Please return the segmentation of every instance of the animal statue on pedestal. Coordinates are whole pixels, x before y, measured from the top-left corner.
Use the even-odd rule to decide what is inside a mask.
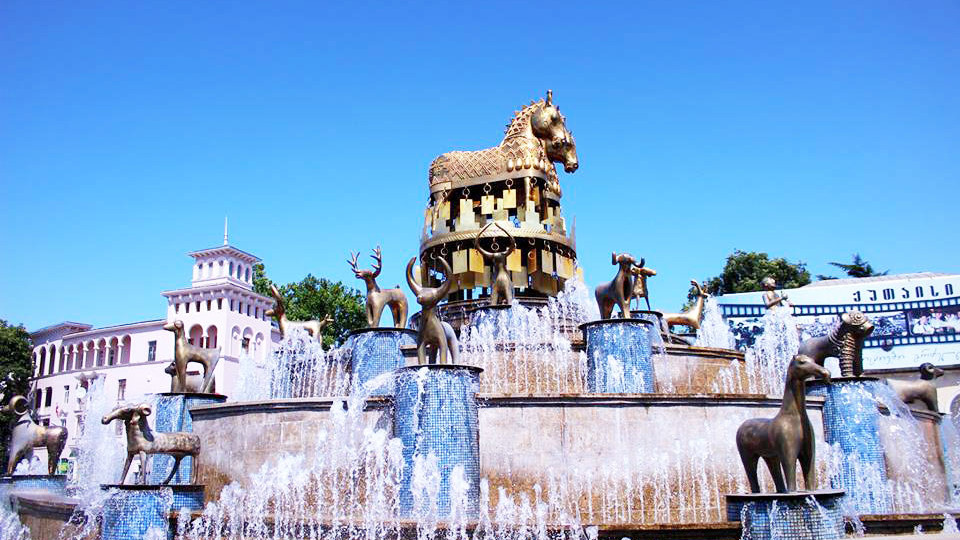
[[[664,313],[662,319],[667,330],[671,325],[684,326],[697,330],[699,330],[703,314],[705,299],[709,297],[709,294],[705,292],[702,286],[695,280],[691,280],[691,284],[696,290],[696,302],[690,309],[681,313]]]
[[[270,284],[270,292],[275,301],[274,307],[265,311],[265,315],[275,318],[282,336],[286,337],[288,332],[298,328],[304,330],[311,336],[318,341],[322,341],[322,331],[334,320],[328,315],[322,320],[293,321],[286,318],[285,305],[285,300],[274,284]]]
[[[417,352],[419,364],[424,365],[428,363],[428,346],[435,349],[435,363],[445,363],[452,364],[457,353],[450,350],[459,348],[454,335],[452,340],[439,317],[436,311],[436,306],[448,293],[452,283],[451,279],[452,269],[443,257],[437,259],[444,275],[444,280],[440,286],[436,288],[423,287],[414,280],[413,269],[416,260],[415,256],[408,263],[406,271],[407,282],[421,307],[421,313],[417,338]]]
[[[505,305],[509,306],[512,302],[514,297],[514,290],[510,272],[507,268],[507,258],[516,250],[516,243],[513,236],[497,222],[490,222],[476,235],[474,247],[483,257],[486,263],[492,267],[494,275],[489,298],[489,305],[496,306]],[[509,245],[504,251],[499,251],[499,246],[495,239],[492,247],[493,251],[487,251],[480,246],[480,237],[493,225],[500,229],[509,238]]]
[[[187,392],[186,375],[188,363],[200,363],[204,368],[204,377],[200,393],[210,393],[215,369],[220,357],[220,348],[204,348],[192,345],[188,341],[185,334],[184,323],[180,320],[176,320],[163,326],[163,328],[175,334],[174,361],[176,374],[173,392]]]
[[[195,372],[187,373],[186,388],[182,392],[193,393],[200,393],[203,383],[203,377]],[[171,376],[171,392],[177,392],[178,381],[176,375],[176,362],[171,362],[163,371]],[[210,393],[216,393],[216,379],[214,379],[210,386]]]
[[[601,319],[607,319],[611,318],[614,306],[620,306],[621,318],[631,318],[631,312],[629,303],[633,289],[633,279],[630,270],[637,264],[635,259],[627,253],[618,254],[614,252],[612,256],[612,265],[619,265],[618,272],[612,281],[598,285],[595,290],[595,297],[600,311]],[[641,266],[644,261],[641,259]]]
[[[939,412],[937,396],[937,386],[933,383],[935,379],[943,376],[944,371],[928,362],[919,366],[920,380],[906,380],[888,379],[887,381],[904,403],[908,405],[916,401],[923,403],[929,411]]]
[[[874,330],[874,324],[861,312],[857,310],[851,310],[842,315],[839,322],[827,336],[815,337],[804,340],[799,347],[798,354],[809,356],[818,364],[822,366],[827,357],[838,357],[842,376],[846,377],[863,375],[863,367],[862,350],[864,342]]]
[[[102,418],[102,422],[105,426],[117,418],[124,422],[127,442],[127,456],[119,483],[123,484],[135,455],[140,457],[141,484],[146,484],[146,456],[152,454],[166,454],[174,457],[175,462],[169,474],[162,484],[167,485],[178,471],[182,458],[189,456],[196,457],[199,453],[201,445],[199,435],[187,432],[154,432],[150,429],[146,417],[151,414],[151,407],[147,404],[120,406]]]
[[[797,492],[796,465],[798,460],[803,474],[806,491],[816,490],[815,469],[815,437],[812,425],[805,408],[805,380],[809,377],[818,377],[830,383],[830,372],[825,368],[817,364],[809,357],[802,355],[795,355],[788,366],[782,405],[776,416],[771,419],[749,419],[740,426],[736,434],[736,444],[753,494],[760,492],[757,470],[759,459],[763,458],[772,476],[778,493]]]
[[[371,256],[374,260],[373,270],[362,270],[357,267],[359,252],[355,254],[351,253],[351,259],[347,261],[351,266],[356,278],[363,280],[366,286],[367,292],[365,305],[368,327],[378,327],[384,307],[389,305],[393,318],[395,328],[405,328],[407,322],[408,306],[406,297],[400,288],[387,289],[381,290],[375,280],[380,274],[382,266],[382,256],[381,249],[378,245]]]
[[[40,426],[31,418],[26,397],[18,395],[12,397],[8,404],[3,408],[1,412],[13,413],[15,417],[8,446],[8,453],[9,457],[6,471],[6,475],[12,475],[16,469],[17,464],[23,459],[32,460],[34,447],[43,447],[47,449],[48,457],[48,474],[53,475],[68,438],[68,430],[61,426]]]
[[[531,103],[516,113],[507,127],[503,141],[497,147],[476,151],[455,151],[442,154],[431,163],[429,173],[430,187],[440,184],[451,185],[455,182],[484,176],[503,175],[516,172],[516,176],[524,176],[524,171],[537,170],[546,174],[546,188],[560,196],[561,192],[554,163],[561,163],[567,173],[573,173],[578,167],[576,147],[572,134],[566,127],[565,118],[553,102],[552,91],[548,90],[546,99]]]
[[[637,307],[640,308],[640,298],[644,299],[647,306],[647,310],[651,310],[649,298],[649,290],[647,286],[647,278],[658,274],[655,270],[645,267],[645,259],[641,258],[640,264],[634,266],[630,269],[630,273],[634,276],[631,297],[637,299]]]

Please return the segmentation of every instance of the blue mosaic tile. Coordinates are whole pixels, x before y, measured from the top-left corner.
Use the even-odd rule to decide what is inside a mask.
[[[52,493],[63,495],[66,493],[67,478],[66,475],[14,475],[0,478],[0,485],[9,486],[10,489],[23,490],[23,489],[48,491]]]
[[[810,383],[807,387],[807,395],[825,397],[823,412],[825,438],[828,443],[838,445],[843,455],[839,471],[830,478],[831,488],[846,490],[847,497],[858,514],[881,514],[891,512],[891,503],[883,487],[886,483],[886,464],[883,446],[879,435],[878,420],[880,414],[874,394],[874,388],[883,382],[874,380],[863,379],[859,380],[835,380],[830,384]]]
[[[350,360],[352,381],[351,387],[354,394],[368,382],[385,373],[389,373],[404,366],[405,360],[400,350],[401,346],[413,346],[416,342],[416,333],[410,330],[385,328],[359,331],[351,334],[348,338],[346,345],[350,350]],[[391,380],[371,391],[370,395],[379,396],[393,394],[393,381]]]
[[[581,326],[586,346],[587,364],[587,391],[593,393],[651,393],[655,392],[652,347],[653,334],[659,331],[646,319],[615,319],[588,323]]]
[[[103,509],[100,540],[142,540],[150,530],[164,531],[167,538],[173,539],[173,532],[167,519],[173,503],[173,496],[170,488],[151,488],[153,489],[123,490],[111,490]]]
[[[465,512],[468,518],[476,518],[478,512],[480,465],[478,427],[478,414],[476,397],[480,369],[463,366],[431,366],[403,368],[397,380],[394,404],[394,435],[402,440],[404,467],[399,496],[399,509],[402,516],[413,516],[417,512],[413,489],[414,465],[416,461],[435,456],[440,478],[440,487],[437,503],[440,517],[449,516],[451,509],[451,474],[456,466],[463,467],[465,477],[469,484],[466,495]]]
[[[740,521],[743,529],[742,538],[749,540],[838,540],[844,537],[844,523],[842,511],[842,493],[829,496],[818,495],[815,501],[812,495],[805,498],[794,497],[781,499],[773,498],[766,498],[749,502],[728,502],[728,519],[732,521]]]
[[[153,413],[156,417],[154,431],[159,432],[192,432],[192,416],[188,413],[192,407],[200,405],[223,403],[227,397],[215,394],[185,394],[165,393],[159,394]],[[159,484],[165,480],[173,466],[175,461],[173,457],[165,454],[155,454],[150,457],[151,467],[148,482],[152,484]],[[192,457],[185,457],[181,462],[180,468],[170,483],[175,484],[191,484]]]

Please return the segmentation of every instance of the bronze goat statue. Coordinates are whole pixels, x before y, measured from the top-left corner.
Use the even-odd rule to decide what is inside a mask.
[[[48,474],[53,475],[68,438],[68,430],[61,426],[40,426],[31,418],[26,397],[19,395],[12,397],[9,403],[3,408],[3,412],[13,413],[16,417],[11,432],[8,448],[9,456],[6,474],[12,476],[18,463],[23,459],[32,460],[34,447],[46,447],[48,455]]]
[[[359,252],[355,254],[351,253],[351,259],[347,261],[351,266],[356,278],[364,281],[367,291],[365,305],[366,316],[368,326],[372,328],[379,326],[382,313],[385,307],[389,305],[393,318],[395,328],[405,328],[407,322],[408,306],[406,297],[400,287],[389,289],[380,289],[376,281],[382,269],[382,254],[381,249],[378,245],[371,256],[374,260],[373,270],[358,269],[358,262]]]
[[[507,259],[516,249],[516,243],[513,236],[497,222],[491,222],[481,229],[475,238],[474,247],[492,268],[493,274],[493,281],[490,288],[489,305],[494,306],[509,306],[514,300],[514,289],[510,273],[507,267]],[[480,244],[480,239],[484,232],[493,225],[500,229],[509,238],[509,246],[501,251],[495,240],[491,251],[483,249]]]
[[[631,271],[634,266],[644,266],[644,258],[639,265],[631,255],[624,253],[620,254],[612,253],[612,265],[619,265],[619,270],[612,281],[598,285],[595,290],[595,296],[600,312],[600,319],[609,319],[612,315],[614,306],[619,306],[621,311],[621,318],[631,318],[630,301],[633,290],[633,280]]]
[[[774,418],[749,419],[740,426],[736,434],[736,444],[753,494],[761,492],[757,472],[759,458],[763,458],[772,476],[778,494],[797,491],[796,464],[799,460],[804,479],[805,488],[809,491],[815,490],[815,437],[812,424],[806,412],[805,380],[809,377],[818,377],[830,383],[830,374],[828,370],[814,362],[809,356],[795,355],[788,366],[781,408]]]
[[[937,396],[937,388],[933,380],[942,376],[944,371],[928,362],[922,364],[919,368],[921,378],[917,380],[905,380],[887,379],[888,383],[903,402],[908,405],[916,400],[923,403],[931,412],[939,412]]]
[[[681,313],[664,313],[662,319],[667,329],[672,325],[685,326],[697,330],[699,329],[703,315],[705,300],[709,295],[704,290],[702,286],[695,280],[691,280],[691,284],[696,290],[696,301],[693,307],[688,310]]]
[[[204,348],[190,344],[187,340],[183,322],[177,320],[162,326],[166,330],[174,332],[175,336],[174,359],[176,374],[173,392],[187,392],[186,376],[187,366],[190,362],[202,364],[204,368],[204,377],[200,392],[205,393],[211,392],[215,368],[219,360],[220,354],[220,348]]]
[[[183,392],[192,393],[200,393],[203,383],[202,375],[197,374],[197,372],[191,372],[187,374],[186,386]],[[177,392],[178,381],[176,375],[176,362],[171,362],[163,371],[171,376],[171,392]],[[216,379],[210,384],[210,393],[216,393]]]
[[[444,276],[444,280],[440,286],[436,288],[424,287],[417,283],[413,274],[413,268],[416,261],[415,257],[408,262],[406,272],[407,282],[421,307],[421,313],[417,338],[417,352],[419,364],[423,365],[428,363],[428,356],[435,356],[435,363],[443,363],[452,364],[458,352],[452,350],[458,348],[458,344],[455,339],[451,343],[447,332],[436,311],[437,304],[447,295],[452,284],[450,277],[452,273],[450,266],[442,257],[437,259],[441,266]],[[429,354],[428,348],[434,348],[433,354]]]
[[[809,357],[822,367],[826,358],[831,357],[838,358],[842,376],[846,377],[862,375],[863,371],[862,349],[865,341],[874,330],[874,324],[861,312],[857,310],[851,310],[842,315],[839,322],[827,336],[815,337],[804,340],[799,347],[798,353]]]
[[[322,320],[295,321],[287,319],[285,307],[285,300],[274,284],[270,284],[270,292],[275,301],[274,307],[265,311],[265,315],[272,317],[277,321],[280,332],[282,336],[286,337],[289,331],[296,329],[302,329],[315,339],[322,342],[322,332],[333,320],[331,317],[327,316]]]
[[[146,404],[121,406],[102,418],[102,423],[106,425],[117,419],[124,421],[127,443],[127,456],[119,483],[124,483],[134,457],[140,456],[141,484],[146,484],[146,455],[159,454],[171,455],[175,461],[168,476],[161,484],[167,485],[176,474],[183,458],[189,456],[195,458],[199,453],[201,445],[199,436],[189,432],[153,432],[148,424],[147,418],[152,412],[150,406]]]

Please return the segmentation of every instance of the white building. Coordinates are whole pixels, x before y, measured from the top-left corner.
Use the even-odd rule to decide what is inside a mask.
[[[281,336],[265,313],[275,302],[252,291],[253,267],[261,259],[229,245],[225,245],[188,253],[193,258],[191,287],[162,293],[167,301],[166,318],[94,329],[88,324],[65,322],[32,332],[34,373],[30,383],[34,392],[33,405],[42,423],[66,425],[70,434],[64,457],[69,456],[83,424],[79,400],[92,377],[104,377],[104,390],[120,401],[170,390],[171,378],[164,370],[173,360],[175,334],[162,328],[168,321],[183,320],[189,341],[196,345],[221,349],[221,357],[215,370],[217,392],[229,396],[237,381],[239,359],[242,354],[261,360],[269,353],[271,342],[278,342]],[[203,368],[191,363],[190,372]]]

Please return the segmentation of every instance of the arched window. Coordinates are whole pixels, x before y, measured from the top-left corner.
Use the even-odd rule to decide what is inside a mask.
[[[57,349],[56,345],[51,345],[50,348],[48,368],[48,374],[53,374],[56,366],[55,364],[56,360],[57,353]]]
[[[200,325],[196,324],[190,328],[188,335],[188,339],[189,343],[199,347],[203,347],[204,346],[202,342],[203,329]]]
[[[210,325],[207,329],[207,348],[215,348],[219,345],[217,344],[218,338],[218,330],[216,325]]]
[[[229,268],[228,275],[231,277],[233,277],[234,273],[234,264],[231,260],[229,263]]]
[[[46,365],[46,348],[40,348],[40,356],[39,363],[37,371],[37,376],[43,376],[45,373],[44,369]]]
[[[250,270],[248,267],[245,271],[245,281],[248,282],[250,281]]]

